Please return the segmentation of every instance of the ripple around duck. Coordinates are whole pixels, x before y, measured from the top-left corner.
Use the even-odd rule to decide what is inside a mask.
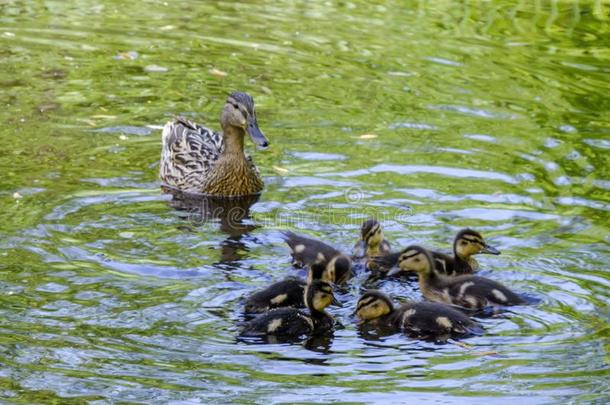
[[[523,2],[420,4],[415,8],[366,3],[184,2],[168,6],[158,2],[39,2],[0,1],[0,93],[2,126],[0,224],[0,397],[10,402],[161,402],[165,403],[294,402],[405,403],[415,401],[498,403],[604,402],[608,389],[608,233],[607,118],[599,114],[608,103],[605,73],[608,63],[603,6],[572,3],[532,6]],[[354,245],[360,222],[371,214],[380,218],[395,249],[413,243],[449,250],[453,236],[462,227],[478,228],[503,255],[480,257],[481,273],[541,302],[476,318],[486,329],[485,335],[442,345],[410,339],[402,335],[378,336],[360,331],[352,313],[367,274],[360,274],[338,295],[345,308],[330,310],[342,325],[330,336],[305,342],[262,344],[237,340],[243,297],[275,280],[305,272],[293,269],[278,230],[289,228],[318,237],[347,251]],[[156,183],[160,123],[179,113],[218,128],[216,116],[228,89],[243,89],[255,95],[259,123],[273,144],[268,152],[251,151],[268,184],[243,233],[227,234],[217,220],[204,220],[196,211],[173,211]],[[383,280],[374,285],[400,300],[422,298],[416,281]],[[248,31],[227,28],[247,22]]]

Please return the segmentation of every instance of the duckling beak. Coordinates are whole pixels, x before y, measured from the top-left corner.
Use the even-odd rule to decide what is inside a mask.
[[[252,118],[249,122],[247,128],[248,133],[249,133],[254,144],[262,148],[268,148],[269,142],[258,126],[256,118]]]
[[[480,252],[480,253],[485,254],[500,255],[501,253],[499,250],[493,247],[486,244],[485,244],[483,248]]]
[[[339,307],[343,307],[343,304],[339,301],[338,301],[336,297],[333,296],[333,301],[332,299],[331,305]]]
[[[399,268],[401,267],[393,267],[387,274],[387,276],[393,276],[397,275],[403,271]]]

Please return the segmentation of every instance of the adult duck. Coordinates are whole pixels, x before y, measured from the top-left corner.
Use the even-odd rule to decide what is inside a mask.
[[[258,126],[252,96],[242,92],[234,92],[229,95],[223,108],[220,118],[222,133],[215,132],[210,129],[194,123],[184,118],[178,118],[166,124],[162,133],[162,150],[160,168],[160,178],[166,187],[180,191],[222,197],[236,197],[257,194],[262,191],[264,184],[259,172],[251,158],[244,154],[244,137],[247,132],[255,144],[261,147],[268,147],[268,141]]]

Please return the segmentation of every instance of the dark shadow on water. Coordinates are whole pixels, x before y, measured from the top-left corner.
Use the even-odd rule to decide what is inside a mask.
[[[305,337],[303,336],[279,336],[269,335],[257,337],[251,337],[237,336],[235,341],[248,345],[282,344],[299,345],[310,351],[325,354],[329,354],[334,339],[334,335],[332,331],[322,333],[316,333],[310,336]],[[319,364],[324,364],[323,359],[306,359],[305,362]],[[292,357],[287,360],[294,360]]]
[[[182,213],[183,218],[189,222],[189,226],[198,227],[210,222],[217,222],[220,226],[220,231],[229,236],[220,244],[221,257],[218,263],[229,264],[240,261],[248,249],[244,242],[244,238],[261,226],[248,221],[250,217],[250,208],[260,199],[260,194],[238,197],[218,197],[202,194],[185,192],[162,184],[161,190],[165,193],[172,195],[170,206]]]

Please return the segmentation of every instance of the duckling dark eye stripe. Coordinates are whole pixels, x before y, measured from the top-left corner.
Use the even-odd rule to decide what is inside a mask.
[[[422,252],[416,252],[414,253],[413,253],[409,255],[404,255],[402,256],[402,260],[410,259],[411,258],[416,256],[420,254]]]
[[[357,305],[357,309],[361,309],[361,308],[370,304],[375,301],[375,298],[373,297],[369,297],[364,300],[360,301],[361,302]]]
[[[481,240],[477,239],[470,239],[465,237],[461,238],[472,243],[476,243],[483,244],[483,242]]]

